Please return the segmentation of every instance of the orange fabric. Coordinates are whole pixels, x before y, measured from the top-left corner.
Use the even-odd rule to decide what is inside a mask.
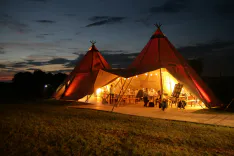
[[[211,101],[209,97],[205,92],[198,84],[195,80],[193,80],[195,84],[199,90],[202,95],[207,101],[208,102],[210,103]]]
[[[78,62],[74,70],[74,72],[88,72],[97,70],[102,69],[109,69],[110,67],[110,66],[103,57],[94,45],[92,45],[92,47],[90,49],[83,58],[80,62]]]
[[[65,92],[63,99],[68,100],[77,100],[84,97],[85,96],[93,93],[93,90],[94,84],[98,71],[94,72],[84,73],[78,73],[68,88]]]

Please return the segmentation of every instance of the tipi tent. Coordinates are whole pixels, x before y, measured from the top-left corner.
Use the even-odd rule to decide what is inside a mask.
[[[92,43],[92,45],[89,49],[89,50],[82,59],[82,60],[78,62],[74,69],[68,76],[64,82],[58,87],[54,95],[55,100],[56,99],[73,100],[77,100],[85,96],[93,93],[94,85],[97,77],[99,73],[99,69],[108,69],[112,68],[110,66],[103,57],[100,53],[95,46],[95,42],[90,42]]]
[[[126,81],[130,81],[127,87],[134,88],[156,88],[157,90],[161,90],[161,93],[165,93],[172,94],[175,84],[178,83],[182,84],[189,94],[191,93],[201,101],[208,107],[216,106],[220,104],[212,92],[206,85],[203,81],[196,73],[188,64],[181,54],[179,53],[162,32],[160,28],[160,25],[156,25],[158,28],[154,34],[153,34],[148,42],[141,52],[127,69],[122,71],[117,71],[109,70],[109,72],[113,73],[122,77],[127,78]]]
[[[200,106],[205,105],[208,107],[218,106],[220,104],[212,92],[181,55],[162,32],[159,25],[157,25],[158,28],[141,52],[127,69],[112,69],[100,54],[94,45],[92,46],[83,59],[75,68],[71,73],[66,80],[57,90],[55,97],[57,99],[74,100],[87,101],[86,95],[92,95],[89,102],[93,102],[96,103],[98,99],[108,98],[109,91],[111,84],[114,88],[115,96],[118,104],[125,97],[125,101],[134,101],[136,96],[136,91],[143,90],[148,88],[153,100],[157,96],[157,92],[161,90],[162,95],[169,99],[172,94],[174,93],[176,84],[182,83],[183,87],[180,93],[181,97],[186,97],[188,102],[191,97],[190,102],[195,100]]]

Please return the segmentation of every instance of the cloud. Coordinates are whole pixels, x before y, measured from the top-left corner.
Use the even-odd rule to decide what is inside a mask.
[[[31,65],[37,66],[41,66],[47,64],[47,62],[42,62],[30,60],[27,60],[26,64]]]
[[[47,35],[48,36],[51,36],[55,34],[52,33],[46,33],[42,34],[36,35],[36,39],[37,38],[45,39]]]
[[[65,39],[60,39],[60,41],[72,41],[74,39],[70,38],[63,38]]]
[[[7,14],[3,13],[4,14],[0,14],[0,29],[5,28],[7,28],[18,32],[21,33],[29,32],[30,30],[29,26],[28,25],[21,22],[15,19],[11,16]]]
[[[45,36],[43,35],[37,35],[36,38],[45,39]]]
[[[113,66],[111,67],[116,67],[123,68],[128,66],[134,59],[139,53],[126,53],[128,52],[127,51],[121,50],[118,51],[122,51],[127,52],[124,54],[125,53],[109,53],[110,52],[108,49],[108,53],[103,53],[102,54],[102,55],[107,61],[109,63]],[[66,64],[64,64],[64,67],[71,68],[71,67],[75,67],[75,66],[77,63],[78,62],[83,58],[85,54],[80,54],[82,53],[78,54],[77,52],[77,55],[79,55],[77,59],[73,60]]]
[[[36,22],[44,24],[52,24],[56,23],[56,21],[50,20],[37,20]]]
[[[63,58],[55,58],[47,62],[49,64],[64,64],[70,62],[70,60]]]
[[[105,53],[107,54],[110,53],[108,54],[119,53],[127,53],[127,51],[121,50],[100,50],[101,53]]]
[[[148,27],[149,26],[151,25],[150,19],[151,17],[151,15],[148,15],[148,16],[141,18],[140,18],[134,21],[137,23],[141,23]]]
[[[29,68],[25,70],[33,70],[31,71],[37,70],[41,70],[38,68]]]
[[[68,13],[66,14],[64,14],[64,16],[73,17],[77,16],[75,15],[77,14]]]
[[[46,43],[48,42],[35,42],[23,41],[21,42],[0,42],[0,46],[7,48],[7,47],[10,48],[28,48],[26,49],[31,48],[47,48],[56,47],[58,46],[54,43],[52,42]]]
[[[75,35],[80,35],[81,33],[82,32],[79,32],[75,33]]]
[[[95,21],[106,20],[112,17],[108,16],[94,16],[90,18],[89,19],[89,20],[95,22]]]
[[[28,68],[25,70],[31,70],[40,68],[44,68],[49,65],[66,65],[64,64],[72,62],[72,60],[70,60],[63,58],[54,58],[48,61],[40,61],[30,60],[26,60],[23,62],[15,62],[8,65],[8,69],[10,69],[12,71],[16,69],[19,70],[16,68]],[[7,66],[3,65],[0,64],[1,65],[0,68],[6,67]]]
[[[156,13],[176,13],[180,12],[188,7],[188,4],[189,0],[167,0],[165,3],[160,6],[155,6],[150,8],[149,11],[149,12],[153,14]]]
[[[191,57],[196,56],[201,57],[213,55],[214,56],[227,56],[234,55],[233,53],[234,49],[234,41],[227,41],[215,40],[205,43],[200,43],[195,45],[182,47],[178,48],[178,51],[181,53],[186,57]]]
[[[0,54],[5,54],[4,48],[2,47],[0,47]]]
[[[68,68],[74,68],[77,63],[81,61],[85,54],[76,54],[79,55],[75,60],[71,60],[63,65],[65,66],[63,67]]]
[[[67,48],[73,50],[77,50],[79,48]]]
[[[45,3],[49,1],[50,0],[27,0],[30,1],[37,2],[41,2]]]
[[[24,62],[16,62],[18,63],[14,63],[9,66],[15,68],[21,68],[29,66]]]
[[[103,54],[104,58],[108,61],[106,62],[109,62],[113,68],[125,68],[129,65],[131,64],[131,63],[139,53],[128,53],[130,54],[124,53],[126,54],[122,53],[120,54]]]
[[[1,0],[0,2],[0,6],[6,6],[8,1],[9,0]]]
[[[52,59],[53,59],[54,56],[50,55],[41,55],[33,54],[28,56],[24,59],[27,61],[31,61],[32,63],[32,61],[39,62],[43,62],[48,61]]]
[[[223,41],[215,40],[217,41],[212,41],[205,43],[198,44],[190,46],[182,47],[178,48],[178,51],[186,58],[202,58],[204,63],[204,70],[203,74],[205,75],[214,76],[218,76],[222,71],[223,75],[224,75],[228,76],[233,75],[234,65],[233,60],[234,62],[234,41]]]
[[[0,64],[0,68],[6,68],[6,65],[2,64]]]
[[[113,24],[120,23],[127,17],[109,17],[106,19],[95,22],[92,23],[85,26],[86,27],[91,27],[104,25],[109,24]]]
[[[55,35],[52,33],[45,33],[43,34],[39,34],[42,35],[46,36],[51,35]]]

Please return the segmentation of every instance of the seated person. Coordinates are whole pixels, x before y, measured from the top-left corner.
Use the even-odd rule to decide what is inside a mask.
[[[162,110],[164,111],[168,106],[168,101],[165,99],[163,99],[161,105]]]
[[[157,106],[158,102],[160,105],[162,94],[161,96],[161,91],[159,89],[157,97],[155,101],[155,105]]]
[[[137,93],[136,98],[141,99],[142,99],[143,95],[143,90],[141,88]]]
[[[180,108],[181,110],[181,108],[185,109],[186,103],[184,100],[180,100],[178,103],[178,108]]]
[[[144,103],[144,107],[147,107],[148,101],[149,103],[148,96],[148,89],[146,87],[146,91],[145,89],[143,96]]]
[[[102,96],[102,104],[108,104],[107,98],[104,96]]]

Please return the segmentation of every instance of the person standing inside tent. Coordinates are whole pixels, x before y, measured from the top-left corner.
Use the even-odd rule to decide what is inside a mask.
[[[110,104],[114,103],[113,102],[114,96],[114,89],[112,84],[110,87],[110,95],[109,93],[110,99]]]
[[[147,107],[148,101],[149,103],[148,96],[148,88],[146,88],[143,95],[144,107]]]
[[[162,95],[160,90],[158,90],[157,95],[157,97],[155,101],[156,107],[157,105],[158,104],[159,104],[159,108],[161,108],[161,105]]]
[[[165,99],[163,99],[161,105],[162,110],[164,111],[168,106],[168,101]]]
[[[138,91],[138,89],[135,89],[134,94],[136,99],[135,102],[137,102],[141,100],[139,99],[141,98],[137,97]]]

